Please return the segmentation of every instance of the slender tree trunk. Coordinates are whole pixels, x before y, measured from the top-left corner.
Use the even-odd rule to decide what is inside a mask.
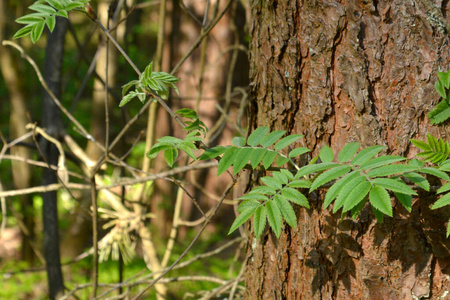
[[[412,156],[417,150],[410,146],[409,138],[423,139],[427,131],[445,138],[450,132],[445,126],[431,127],[425,115],[440,98],[434,89],[438,69],[448,70],[450,66],[449,37],[447,33],[442,33],[449,19],[449,1],[434,1],[438,6],[425,0],[407,1],[398,0],[390,1],[264,1],[252,0],[251,4],[252,12],[250,68],[253,126],[267,126],[305,135],[305,144],[316,154],[322,145],[330,145],[336,154],[347,142],[359,141],[365,147],[376,144],[387,145],[389,153]],[[322,191],[309,196],[311,209],[297,208],[298,226],[295,230],[285,227],[279,240],[269,231],[255,243],[250,236],[246,277],[248,299],[437,299],[448,294],[450,283],[450,240],[445,238],[445,224],[449,210],[430,211],[429,207],[434,198],[423,193],[414,202],[412,212],[408,213],[401,205],[395,206],[394,218],[386,218],[383,224],[377,223],[370,210],[364,210],[356,220],[333,215],[327,210],[323,210]]]
[[[61,269],[60,258],[57,205],[57,192],[42,193],[43,201],[44,250],[48,277],[49,291],[50,299],[55,299],[63,295],[64,291],[63,278]],[[62,66],[64,50],[64,39],[68,23],[67,19],[58,17],[55,29],[48,37],[44,67],[44,78],[50,89],[59,100],[62,93],[61,88],[62,70]],[[42,111],[42,127],[46,128],[46,132],[51,136],[60,139],[63,137],[64,131],[61,116],[61,112],[48,93],[44,90],[43,94]],[[42,138],[40,143],[40,147],[46,161],[50,164],[57,165],[58,163],[59,152],[54,144]],[[42,180],[42,185],[47,185],[58,182],[55,172],[50,169],[45,169]]]

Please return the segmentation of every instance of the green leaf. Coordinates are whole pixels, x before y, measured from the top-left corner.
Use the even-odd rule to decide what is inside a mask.
[[[151,159],[153,159],[157,156],[159,152],[164,151],[173,147],[170,145],[165,144],[157,143],[147,152],[146,156]]]
[[[244,200],[252,200],[263,201],[267,201],[268,199],[269,198],[265,195],[259,193],[252,190],[252,191],[247,194],[244,195],[239,198],[239,199]]]
[[[64,8],[63,4],[62,6],[61,3],[59,1],[55,0],[47,0],[48,3],[55,8],[59,10]]]
[[[69,11],[75,9],[75,8],[84,7],[84,4],[82,2],[78,1],[74,1],[70,3],[65,6],[64,8]]]
[[[260,127],[254,130],[250,135],[247,140],[247,144],[250,146],[254,147],[258,145],[265,135],[269,132],[269,128],[267,127]]]
[[[328,146],[326,145],[322,147],[320,151],[319,156],[322,161],[322,162],[327,163],[332,162],[334,155],[332,149]]]
[[[17,39],[26,36],[30,34],[34,27],[33,23],[24,27],[17,31],[13,37],[15,39]]]
[[[178,114],[182,117],[194,120],[199,118],[198,117],[197,112],[195,110],[187,108],[183,108],[176,111],[175,113]]]
[[[361,165],[367,162],[384,149],[387,147],[385,146],[375,145],[362,150],[354,157],[351,163],[352,165],[356,166]]]
[[[57,11],[54,8],[48,5],[38,3],[34,3],[34,4],[28,7],[29,9],[42,13],[49,15],[53,14]]]
[[[279,155],[278,154],[276,161],[276,165],[279,167],[283,166],[285,164],[290,161],[290,159],[286,157]]]
[[[328,162],[324,162],[324,163],[308,165],[301,167],[300,169],[295,176],[296,180],[297,179],[303,176],[308,175],[315,172],[319,172],[324,170],[333,168],[341,165],[337,163]]]
[[[365,207],[366,203],[367,202],[361,201],[351,209],[351,215],[353,220],[356,220],[357,217],[363,208]]]
[[[282,187],[282,183],[273,177],[267,176],[261,178],[261,181],[268,186],[277,190],[281,189]]]
[[[274,202],[278,207],[284,219],[291,227],[295,229],[297,226],[297,219],[294,211],[291,205],[288,200],[287,200],[283,197],[276,195],[274,198]]]
[[[37,13],[31,13],[33,14],[26,15],[15,20],[15,22],[19,23],[20,24],[33,24],[42,21],[45,16],[46,16],[45,14]]]
[[[288,185],[289,187],[298,188],[310,188],[311,184],[311,182],[307,180],[301,179],[296,179],[298,180],[291,181]]]
[[[48,29],[49,27],[50,32],[54,32],[53,31],[55,27],[56,22],[55,20],[55,16],[52,16],[45,19]]]
[[[215,158],[219,156],[225,152],[229,147],[223,146],[217,146],[213,148],[210,148],[203,153],[202,154],[199,158],[199,160],[207,160]]]
[[[241,212],[237,217],[233,223],[228,233],[229,234],[231,234],[233,232],[249,219],[255,212],[255,209],[251,208],[250,208]]]
[[[433,205],[431,209],[437,209],[450,204],[450,193],[448,193],[446,194],[435,202]]]
[[[251,165],[253,169],[257,169],[256,168],[259,164],[265,155],[265,154],[269,151],[263,148],[254,148],[253,154],[252,155],[250,159]]]
[[[268,150],[262,160],[263,161],[263,165],[265,169],[268,169],[271,165],[277,156],[278,154],[277,152],[270,150]]]
[[[439,169],[431,167],[421,168],[420,172],[432,175],[439,178],[443,179],[447,181],[450,181],[450,177],[444,172],[439,170]]]
[[[158,139],[156,140],[161,143],[165,143],[170,144],[175,146],[183,142],[181,139],[171,136],[165,136]]]
[[[417,159],[412,159],[409,161],[409,165],[419,168],[422,168],[424,166],[424,162],[421,161]]]
[[[174,162],[178,156],[178,150],[175,148],[171,148],[164,151],[164,156],[167,163],[170,167],[172,167]]]
[[[219,176],[227,170],[233,163],[236,158],[236,154],[238,150],[238,148],[234,147],[229,147],[225,152],[218,165],[218,171],[217,176]]]
[[[122,86],[122,97],[124,97],[126,95],[130,88],[135,86],[140,83],[139,82],[138,80],[133,80],[131,81],[126,84]]]
[[[344,175],[350,171],[351,167],[346,165],[342,165],[331,169],[321,174],[316,178],[312,184],[310,189],[310,193],[314,190],[323,185],[339,177]]]
[[[260,193],[264,195],[275,195],[277,193],[277,189],[271,188],[273,187],[265,186],[257,186],[252,189],[252,192],[256,192]]]
[[[281,150],[295,142],[303,137],[303,135],[298,134],[294,134],[285,137],[279,141],[275,144],[274,149],[278,151]]]
[[[382,223],[384,218],[384,214],[378,210],[373,206],[371,206],[372,208],[372,210],[376,218],[379,223]]]
[[[195,121],[186,121],[185,123],[187,126],[183,128],[186,131],[194,131],[199,130],[200,126],[200,120],[198,119],[193,120]]]
[[[435,88],[438,93],[442,98],[446,99],[447,95],[446,94],[445,88],[441,82],[442,81],[437,81],[435,84]]]
[[[278,238],[280,237],[282,225],[282,216],[280,211],[277,205],[272,201],[268,201],[265,205],[266,206],[267,218],[271,227]]]
[[[241,213],[247,210],[255,210],[259,207],[262,206],[260,202],[256,200],[251,199],[249,200],[245,200],[241,202],[237,208],[237,210],[240,214]]]
[[[243,147],[245,144],[245,139],[242,137],[234,137],[231,142],[234,145],[238,147]]]
[[[341,150],[338,156],[338,160],[342,163],[349,161],[356,153],[360,146],[360,143],[356,142],[352,142],[354,143],[349,143],[344,146]]]
[[[450,190],[450,183],[446,183],[446,184],[442,186],[442,187],[437,190],[436,194],[439,194]]]
[[[427,117],[430,119],[431,124],[439,124],[447,120],[450,116],[450,104],[449,104],[444,100],[440,102],[428,113]]]
[[[356,177],[349,179],[351,180],[346,180],[346,183],[341,187],[336,199],[333,209],[333,213],[337,212],[345,203],[348,197],[348,196],[355,188],[357,186],[364,182],[366,182],[366,178],[362,176],[354,176]]]
[[[382,156],[374,158],[361,165],[360,169],[363,170],[367,170],[379,167],[393,163],[403,161],[407,159],[405,158],[406,157],[386,155],[388,156]]]
[[[411,181],[426,191],[429,191],[430,189],[430,185],[427,179],[421,175],[415,172],[411,172],[413,173],[404,174],[403,176]]]
[[[438,71],[438,76],[439,80],[446,89],[449,89],[450,87],[450,71],[444,72],[442,72]]]
[[[45,25],[45,21],[44,19],[39,22],[35,23],[33,28],[30,34],[33,44],[37,42],[41,36],[43,32]]]
[[[356,186],[354,188],[348,195],[346,200],[345,201],[344,205],[343,212],[349,211],[350,210],[361,202],[366,197],[370,190],[371,190],[372,186],[369,182],[365,181],[362,182]]]
[[[197,161],[195,154],[193,150],[198,150],[192,142],[188,142],[184,141],[177,146],[177,147],[184,152],[192,159],[195,161],[196,159]]]
[[[295,157],[301,155],[305,153],[310,152],[310,149],[303,147],[298,147],[300,148],[296,148],[291,151],[290,150],[289,157],[290,158]]]
[[[415,171],[417,168],[413,166],[401,164],[395,164],[391,165],[387,165],[383,166],[370,170],[367,174],[367,176],[372,177],[383,177],[398,174],[410,172]]]
[[[272,172],[272,176],[276,179],[283,184],[287,184],[288,182],[288,177],[285,175],[280,171],[281,172]]]
[[[274,131],[263,137],[260,143],[261,145],[262,146],[266,148],[272,145],[283,136],[286,132],[285,130],[277,130],[279,131]]]
[[[324,202],[324,209],[326,209],[338,195],[346,184],[350,181],[357,177],[359,177],[359,173],[358,171],[354,171],[349,173],[334,183],[330,188],[326,194]]]
[[[410,139],[411,143],[415,145],[418,148],[422,150],[427,151],[431,150],[431,148],[429,144],[427,142],[419,140],[414,139]]]
[[[68,18],[68,12],[65,10],[60,10],[54,14],[56,15],[54,16],[59,16],[61,17]]]
[[[294,180],[294,175],[289,171],[285,169],[281,169],[280,172],[286,176],[289,180]]]
[[[417,193],[409,187],[402,181],[394,180],[396,179],[384,178],[376,178],[372,180],[372,184],[381,186],[382,187],[391,191],[405,194],[410,195],[417,195]]]
[[[383,187],[379,186],[374,186],[370,192],[369,196],[369,200],[372,206],[374,207],[381,212],[391,217],[392,217],[392,205],[389,194]]]
[[[251,156],[253,151],[253,148],[247,147],[240,149],[235,160],[233,164],[233,172],[235,176],[239,171],[240,171],[243,169],[250,159]]]
[[[253,223],[255,235],[258,240],[260,236],[261,236],[264,230],[266,223],[267,217],[266,208],[265,206],[261,206],[257,208],[253,217]]]
[[[450,219],[449,219],[447,227],[446,237],[448,238],[450,235]]]
[[[407,194],[399,193],[395,192],[394,194],[401,204],[405,207],[408,212],[411,212],[412,208],[412,196]]]
[[[310,208],[308,200],[304,195],[297,190],[289,187],[284,187],[282,191],[281,192],[282,196],[289,200],[290,201],[299,205],[305,207],[309,209]]]
[[[174,83],[179,81],[180,79],[168,73],[164,72],[153,72],[152,75],[152,77],[165,83]]]

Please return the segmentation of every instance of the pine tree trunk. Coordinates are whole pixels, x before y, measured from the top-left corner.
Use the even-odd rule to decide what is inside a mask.
[[[388,153],[411,156],[418,152],[409,142],[410,138],[423,139],[427,131],[445,139],[450,132],[445,126],[431,126],[425,114],[440,100],[434,88],[438,70],[447,71],[450,66],[449,37],[447,33],[450,5],[448,1],[436,1],[437,7],[425,0],[407,1],[400,0],[388,1],[262,1],[252,0],[251,4],[252,16],[250,51],[250,68],[253,126],[267,126],[305,135],[304,145],[312,149],[314,157],[323,145],[330,145],[336,154],[346,143],[357,141],[364,147],[376,144],[388,146]],[[386,218],[382,225],[377,222],[370,209],[364,209],[357,219],[344,218],[323,209],[323,191],[309,195],[311,209],[297,208],[298,227],[294,230],[286,226],[278,240],[269,230],[256,243],[251,236],[249,241],[246,279],[248,299],[417,299],[446,297],[450,286],[450,239],[445,239],[445,226],[450,212],[447,208],[431,212],[430,205],[436,198],[423,192],[414,200],[412,212],[408,213],[401,205],[394,206],[394,218]]]

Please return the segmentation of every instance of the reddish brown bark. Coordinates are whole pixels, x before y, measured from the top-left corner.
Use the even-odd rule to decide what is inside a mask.
[[[418,151],[410,146],[409,139],[414,138],[422,139],[427,132],[446,138],[449,132],[446,126],[431,126],[425,115],[440,99],[434,89],[438,69],[448,70],[450,66],[449,35],[443,32],[447,25],[450,6],[448,1],[349,1],[255,1],[251,2],[252,13],[250,64],[251,91],[254,127],[268,125],[273,129],[286,129],[291,133],[305,134],[304,144],[316,154],[321,146],[330,145],[336,154],[347,142],[358,141],[364,146],[379,144],[388,146],[389,153],[411,156]],[[386,218],[382,225],[377,222],[368,208],[355,220],[330,214],[329,210],[323,210],[322,192],[309,195],[311,209],[297,208],[298,226],[295,230],[285,227],[279,240],[269,231],[257,241],[249,241],[248,269],[246,278],[248,299],[416,299],[445,297],[450,291],[450,240],[445,238],[445,227],[450,209],[431,211],[429,207],[436,199],[423,193],[416,199],[410,214],[400,205],[395,205],[394,218]]]

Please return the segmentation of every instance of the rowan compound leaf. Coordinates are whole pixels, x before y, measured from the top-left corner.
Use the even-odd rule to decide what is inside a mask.
[[[415,172],[411,172],[411,173],[404,174],[403,176],[411,181],[426,191],[429,191],[430,189],[430,185],[427,179],[423,176]]]
[[[361,165],[360,169],[363,170],[368,170],[383,166],[397,162],[403,161],[407,159],[405,157],[397,156],[385,155],[387,156],[382,156],[374,158]]]
[[[262,146],[266,148],[272,145],[283,136],[286,132],[285,130],[277,130],[279,131],[274,131],[263,137],[260,143],[261,145]]]
[[[218,165],[218,171],[217,176],[219,176],[227,170],[233,163],[236,158],[235,154],[236,154],[238,150],[239,149],[235,147],[231,147],[227,149],[221,159]]]
[[[229,234],[231,234],[233,232],[249,219],[255,212],[256,209],[252,208],[248,208],[250,209],[243,210],[237,217],[233,223],[228,233]]]
[[[276,157],[277,157],[278,153],[274,151],[270,150],[268,150],[262,159],[264,168],[267,169],[271,166]]]
[[[353,190],[349,193],[346,200],[345,201],[343,211],[344,212],[348,211],[355,207],[356,205],[360,204],[360,202],[364,200],[364,199],[370,191],[372,187],[372,186],[369,182],[365,181],[364,181],[359,184],[359,185],[355,186]]]
[[[345,145],[341,150],[338,156],[338,158],[339,162],[343,163],[348,161],[353,158],[360,146],[360,143],[356,142],[352,142]]]
[[[253,148],[253,152],[251,157],[250,159],[251,165],[253,169],[257,169],[256,168],[262,160],[265,155],[268,151],[267,149],[261,148]]]
[[[432,207],[431,209],[436,209],[440,208],[444,206],[450,205],[450,193],[448,193],[446,194],[435,202]]]
[[[274,196],[274,201],[278,207],[284,219],[288,225],[295,229],[297,226],[297,219],[294,211],[291,205],[288,200],[283,197],[279,195]]]
[[[347,181],[342,187],[336,198],[336,200],[333,209],[333,213],[337,212],[339,209],[343,207],[349,195],[355,188],[357,186],[364,182],[366,182],[366,178],[362,176],[356,176],[350,180]]]
[[[282,188],[282,182],[278,181],[276,178],[269,176],[264,176],[266,177],[262,177],[261,180],[263,183],[272,188],[278,190]]]
[[[322,147],[319,154],[320,159],[325,163],[332,162],[334,155],[332,149],[328,146],[326,145]]]
[[[351,167],[346,165],[342,165],[331,169],[319,175],[314,181],[311,186],[310,191],[311,192],[321,186],[339,177],[344,175],[350,171]]]
[[[350,181],[359,176],[359,175],[358,171],[354,171],[349,173],[340,179],[335,182],[330,188],[326,194],[324,202],[324,209],[326,209],[338,195],[341,191],[344,186]]]
[[[372,177],[384,177],[392,175],[400,174],[415,171],[417,168],[413,166],[400,164],[395,164],[391,165],[387,165],[383,166],[370,170],[367,174],[367,176]]]
[[[269,131],[269,128],[267,127],[260,127],[256,129],[250,134],[250,135],[247,140],[247,144],[250,146],[254,147],[258,145],[263,138],[265,136],[266,136]]]
[[[421,168],[420,172],[432,175],[439,178],[443,179],[447,181],[450,181],[450,177],[444,172],[436,168],[431,167]]]
[[[274,149],[278,151],[283,149],[288,146],[297,141],[303,137],[303,135],[297,134],[292,134],[294,135],[290,135],[283,138],[275,144]]]
[[[239,151],[233,164],[233,171],[234,175],[235,175],[245,167],[245,166],[249,161],[253,151],[253,148],[248,147],[244,147],[244,148],[239,149]]]
[[[289,152],[289,158],[290,158],[294,157],[299,156],[308,152],[310,152],[310,149],[303,147],[298,147],[300,148],[296,148]]]
[[[412,208],[412,196],[407,194],[399,193],[396,192],[394,193],[396,197],[399,201],[405,208],[408,212],[411,212]]]
[[[276,204],[272,201],[268,201],[265,205],[266,206],[267,218],[269,222],[269,224],[277,237],[278,238],[280,237],[282,226],[282,217],[281,212]]]
[[[265,227],[267,218],[266,208],[265,206],[261,206],[257,208],[253,217],[253,223],[255,235],[258,240],[259,238],[263,232]]]
[[[369,196],[369,200],[372,206],[374,207],[381,212],[391,217],[392,217],[392,205],[389,194],[383,187],[378,186],[374,186],[371,190]]]
[[[387,147],[385,146],[375,145],[362,150],[355,156],[351,162],[351,164],[355,166],[359,166],[367,162],[384,149]]]
[[[394,192],[401,193],[409,195],[417,195],[417,193],[409,187],[402,181],[388,178],[376,178],[372,180],[372,184],[381,186],[382,187],[386,189],[390,190]]]

